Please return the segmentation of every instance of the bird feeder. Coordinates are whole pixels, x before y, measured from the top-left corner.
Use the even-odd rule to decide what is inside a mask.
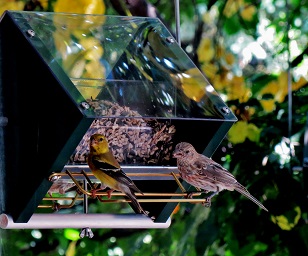
[[[171,155],[176,143],[185,141],[191,143],[199,151],[210,157],[226,135],[236,118],[201,72],[184,52],[170,33],[158,19],[152,18],[33,12],[6,11],[0,20],[0,116],[1,198],[1,224],[3,228],[30,227],[44,227],[44,220],[54,221],[54,215],[58,217],[64,214],[36,214],[39,207],[55,209],[55,203],[46,206],[46,201],[56,201],[64,198],[49,197],[47,193],[55,182],[64,181],[63,184],[75,186],[78,192],[71,200],[69,205],[56,204],[58,209],[67,208],[82,199],[85,204],[84,218],[75,217],[89,221],[82,226],[105,227],[92,221],[96,219],[86,210],[91,188],[97,184],[86,163],[89,139],[93,133],[102,133],[107,137],[110,147],[123,169],[144,194],[136,195],[143,208],[155,217],[154,221],[144,216],[111,216],[105,212],[99,215],[107,221],[111,220],[124,226],[125,221],[136,223],[142,218],[144,228],[166,227],[170,224],[169,217],[178,203],[193,200],[184,197],[187,184],[179,182],[176,162]],[[110,200],[103,191],[97,195],[100,201],[130,202],[120,193],[114,192]],[[70,216],[70,222],[64,221],[64,226],[74,222],[74,216]],[[35,224],[30,225],[32,219]]]

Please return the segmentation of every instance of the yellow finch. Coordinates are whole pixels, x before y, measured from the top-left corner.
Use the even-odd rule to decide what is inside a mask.
[[[257,199],[252,196],[244,186],[240,184],[230,172],[217,163],[211,159],[197,152],[192,145],[186,142],[182,142],[177,144],[173,153],[173,157],[177,158],[177,166],[179,170],[181,176],[183,180],[194,186],[205,190],[205,192],[215,192],[206,198],[209,206],[213,196],[217,194],[221,191],[225,189],[231,191],[235,190],[242,194],[246,197],[251,200],[264,210],[268,211]]]
[[[109,147],[107,139],[103,135],[99,134],[93,134],[90,138],[90,152],[88,156],[88,164],[95,177],[100,180],[102,184],[110,188],[108,192],[108,198],[110,198],[111,194],[114,190],[120,191],[126,195],[131,201],[134,209],[138,212],[147,215],[147,214],[140,205],[136,198],[135,193],[136,192],[142,193],[136,186],[132,180],[123,172],[119,164],[112,153]],[[97,190],[94,190],[94,195]]]

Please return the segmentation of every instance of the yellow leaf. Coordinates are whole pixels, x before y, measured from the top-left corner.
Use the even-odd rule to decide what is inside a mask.
[[[65,256],[74,256],[76,253],[76,245],[77,241],[71,241],[66,251]]]
[[[104,79],[105,77],[105,67],[101,64],[99,60],[95,60],[88,62],[85,66],[85,71],[86,71],[83,76],[83,78],[100,79]]]
[[[246,140],[246,138],[254,142],[258,142],[259,141],[261,129],[260,129],[255,125],[253,123],[249,123],[249,125],[246,121],[242,120],[234,124],[229,131],[228,134],[229,141],[233,143],[233,144],[242,143]]]
[[[23,1],[4,1],[0,3],[0,16],[2,15],[4,11],[9,10],[23,10],[23,8],[25,4]]]
[[[261,100],[259,101],[261,105],[266,112],[270,112],[274,111],[276,107],[275,100],[273,99],[268,99],[264,100]]]
[[[286,217],[282,215],[274,217],[276,218],[276,224],[283,230],[291,230],[294,226],[294,225],[289,223]]]
[[[72,54],[68,55],[66,59],[63,59],[63,63],[62,64],[64,69],[68,74],[70,77],[75,78],[80,78],[82,75],[83,74],[86,63],[86,61],[84,57],[84,52],[78,52],[80,53]]]
[[[259,142],[260,137],[261,129],[260,129],[255,125],[253,123],[249,123],[247,127],[247,138],[251,141],[255,142]]]
[[[229,18],[235,14],[239,9],[239,7],[240,9],[242,5],[243,7],[244,1],[242,0],[227,0],[223,11],[224,16],[225,16]]]
[[[201,41],[197,50],[198,60],[199,58],[200,63],[208,62],[212,60],[215,54],[215,51],[212,44],[211,40],[208,38],[203,38]]]
[[[66,30],[56,30],[54,34],[53,32],[53,35],[55,46],[60,53],[62,57],[62,59],[66,59],[69,54],[69,52],[72,52],[71,45],[70,47],[71,41],[71,40],[69,32]]]
[[[205,63],[201,65],[201,68],[204,73],[205,74],[207,78],[212,79],[215,77],[219,69],[217,65],[210,63]]]
[[[96,60],[100,59],[103,54],[103,49],[101,45],[99,40],[91,36],[85,38],[83,38],[79,41],[80,45],[82,45],[84,49],[85,50],[87,51],[85,55],[85,58],[88,60]]]
[[[288,73],[286,72],[282,72],[277,79],[268,83],[259,93],[259,97],[261,97],[261,99],[264,94],[272,94],[273,96],[273,100],[269,99],[260,101],[265,111],[270,112],[274,110],[275,108],[275,102],[282,103],[285,99],[288,94]],[[292,85],[292,91],[300,89],[303,86],[308,82],[304,77],[300,77],[300,78],[297,82],[293,82]]]
[[[222,44],[218,44],[217,46],[216,44],[216,56],[214,56],[218,59],[223,57],[225,53],[225,49],[223,45]]]
[[[295,212],[297,213],[295,217],[294,218],[293,222],[289,222],[289,220],[283,215],[275,216],[271,216],[271,218],[272,222],[276,224],[283,230],[290,230],[296,226],[301,217],[301,210],[299,206],[296,206],[294,209]]]
[[[51,0],[40,0],[40,2],[44,10],[46,10],[48,7],[48,2]]]
[[[105,8],[104,1],[102,0],[76,0],[72,1],[64,0],[59,0],[55,3],[54,8],[54,12],[65,12],[70,13],[91,14],[104,14],[105,12]]]
[[[245,140],[247,136],[247,122],[240,120],[242,121],[239,121],[232,126],[228,133],[228,138],[230,142],[234,144],[243,143]]]
[[[302,75],[298,81],[293,83],[292,86],[292,90],[296,91],[296,90],[300,89],[300,88],[308,83],[308,82]]]
[[[181,86],[185,95],[189,98],[197,102],[199,102],[205,94],[206,92],[206,86],[204,83],[204,78],[201,73],[197,68],[193,68],[181,73],[177,74],[177,76],[180,80],[181,84]]]
[[[244,20],[251,21],[253,17],[256,12],[257,11],[255,6],[251,4],[247,4],[240,13],[240,14]]]
[[[54,8],[54,12],[74,13],[79,14],[105,14],[105,6],[103,0],[76,0],[72,1],[64,0],[58,0],[55,4]],[[97,27],[105,22],[105,17],[100,15],[100,16],[83,15],[81,16],[64,16],[55,14],[53,19],[54,21],[55,27],[59,30],[63,29],[63,27],[71,33],[74,33],[74,31],[82,29],[87,29],[93,27]]]
[[[246,87],[244,79],[242,76],[234,76],[229,82],[227,89],[228,95],[228,100],[238,100],[242,103],[247,101],[250,98],[251,94],[251,90],[247,87]]]
[[[216,74],[212,80],[214,88],[217,90],[222,91],[228,87],[229,83],[229,82],[225,73],[220,73]]]
[[[75,80],[73,81],[76,87],[82,95],[84,99],[95,99],[102,89],[102,86],[104,86],[104,81],[100,80],[87,79],[83,79],[81,80]]]
[[[234,55],[230,53],[226,53],[225,58],[225,60],[228,65],[232,65],[233,64],[235,59]]]
[[[279,90],[279,85],[277,81],[275,80],[270,82],[261,89],[263,90],[260,90],[259,95],[260,96],[262,97],[264,94],[269,94],[276,95],[276,94]]]
[[[294,219],[294,225],[296,225],[301,217],[301,210],[299,206],[297,206],[293,209],[297,212],[297,214]]]
[[[272,112],[276,107],[275,103],[276,101],[274,98],[276,94],[277,94],[279,90],[279,86],[277,81],[275,80],[270,82],[261,89],[258,94],[259,101],[261,105],[266,112]],[[263,95],[266,95],[264,94],[273,95],[272,98],[262,99]]]

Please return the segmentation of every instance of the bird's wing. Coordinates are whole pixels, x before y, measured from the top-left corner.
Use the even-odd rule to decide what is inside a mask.
[[[126,195],[131,201],[131,205],[135,212],[142,213],[146,215],[147,217],[148,215],[148,213],[144,211],[133,192],[127,187],[125,187],[124,186],[123,191]]]
[[[130,178],[123,172],[121,168],[118,168],[108,163],[102,159],[98,157],[93,156],[92,161],[96,168],[99,169],[105,173],[109,176],[114,179],[121,184],[133,189],[133,191],[142,193],[136,186]]]
[[[100,156],[101,159],[104,159],[105,162],[111,164],[109,165],[115,166],[113,167],[119,169],[121,168],[120,165],[116,159],[111,151],[109,149],[109,151],[101,155]]]
[[[226,184],[235,184],[237,181],[233,175],[219,164],[208,158],[203,155],[199,155],[201,156],[195,161],[195,166],[196,164],[198,174],[204,176],[208,179],[213,181],[214,182],[220,182]]]

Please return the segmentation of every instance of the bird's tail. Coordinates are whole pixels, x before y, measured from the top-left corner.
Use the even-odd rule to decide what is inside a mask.
[[[137,192],[135,193],[139,193],[143,195],[143,193],[133,182],[132,185],[131,183],[129,187],[131,191],[134,191],[131,193]]]
[[[124,192],[129,199],[131,200],[132,206],[135,211],[143,214],[147,216],[148,216],[148,212],[144,211],[143,209],[137,200],[136,196],[135,196],[134,192],[132,192],[128,187],[125,192]]]
[[[234,189],[252,201],[256,204],[261,208],[266,211],[268,211],[263,205],[262,203],[258,201],[255,197],[252,196],[246,188],[239,183],[236,183],[236,185]]]

